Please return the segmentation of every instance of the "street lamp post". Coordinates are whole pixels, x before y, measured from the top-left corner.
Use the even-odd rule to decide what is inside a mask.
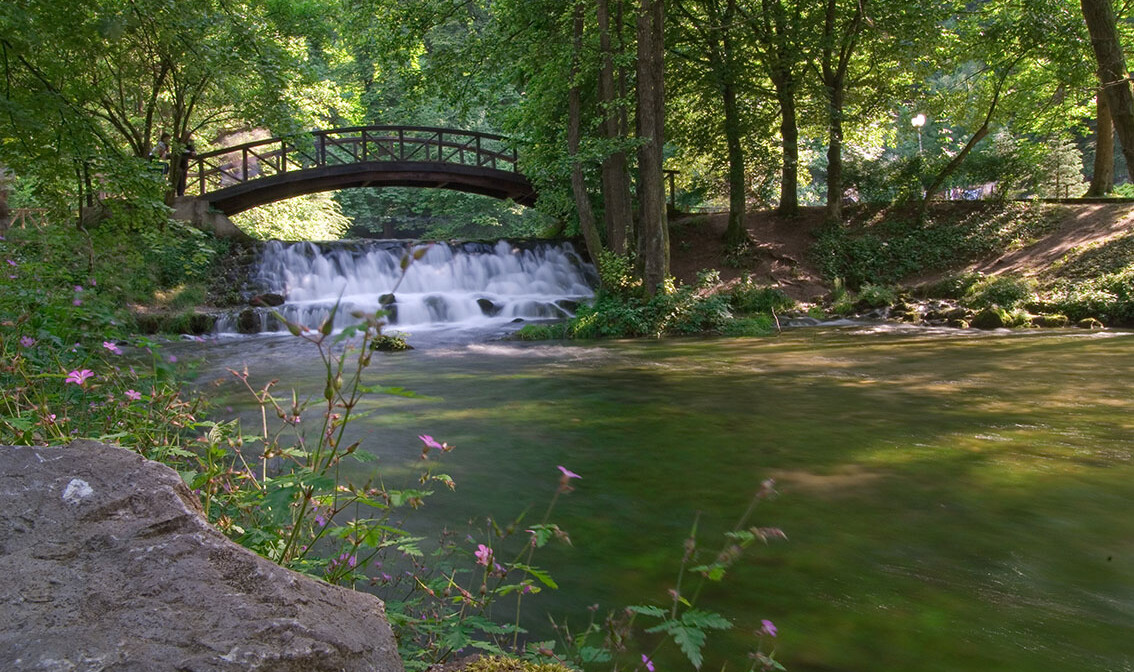
[[[922,137],[922,127],[926,124],[926,119],[925,115],[920,113],[912,118],[911,123],[916,129],[918,134],[919,154],[920,156],[923,152]]]

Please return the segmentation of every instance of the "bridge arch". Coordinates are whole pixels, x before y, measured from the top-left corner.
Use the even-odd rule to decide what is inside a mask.
[[[186,194],[228,215],[295,196],[327,190],[373,186],[401,186],[443,188],[511,200],[531,207],[538,195],[528,179],[517,168],[517,153],[504,136],[442,128],[403,126],[368,126],[315,131],[299,138],[272,138],[197,154],[188,169]]]

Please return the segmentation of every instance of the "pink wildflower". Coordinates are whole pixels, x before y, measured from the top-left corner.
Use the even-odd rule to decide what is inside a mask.
[[[482,544],[478,544],[478,549],[474,554],[477,559],[477,564],[487,567],[491,561],[493,554],[492,549]]]
[[[140,400],[142,395],[138,392],[132,389],[128,389],[125,393],[125,396],[131,400],[136,401]]]
[[[642,654],[642,661],[648,671],[649,672],[655,672],[655,666],[652,660],[648,656],[647,654]]]
[[[114,343],[110,341],[104,341],[102,344],[105,349],[116,355],[121,355],[122,353],[121,349]]]
[[[64,383],[71,383],[82,386],[88,378],[93,377],[93,372],[87,369],[80,370],[74,370],[68,373]]]
[[[556,466],[562,473],[564,479],[581,479],[581,476],[574,472],[569,470],[561,465]]]
[[[764,618],[761,622],[762,623],[762,627],[759,634],[765,634],[773,637],[777,636],[778,629],[772,621]]]
[[[83,287],[80,285],[75,285],[73,290],[77,293],[83,291]]]
[[[440,450],[442,448],[442,444],[438,443],[432,436],[428,435],[419,435],[418,438],[424,443],[426,447]]]
[[[21,337],[19,341],[22,347],[28,348],[32,347],[36,343],[35,339],[25,335],[26,336]]]
[[[82,304],[82,300],[80,299],[76,298],[71,303],[75,306],[81,306]]]

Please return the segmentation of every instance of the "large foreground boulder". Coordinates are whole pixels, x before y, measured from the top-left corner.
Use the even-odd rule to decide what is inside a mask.
[[[281,568],[229,541],[204,520],[197,500],[173,470],[128,451],[92,441],[76,441],[63,448],[0,447],[0,671],[151,672],[260,671],[283,672],[400,672],[403,668],[380,600],[370,595],[332,586]]]

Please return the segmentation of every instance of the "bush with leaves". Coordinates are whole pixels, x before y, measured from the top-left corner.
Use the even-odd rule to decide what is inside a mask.
[[[961,298],[961,303],[968,307],[978,309],[997,306],[1006,310],[1011,310],[1018,307],[1033,294],[1035,288],[1033,282],[1024,278],[1007,275],[998,275],[983,278],[972,284]]]

